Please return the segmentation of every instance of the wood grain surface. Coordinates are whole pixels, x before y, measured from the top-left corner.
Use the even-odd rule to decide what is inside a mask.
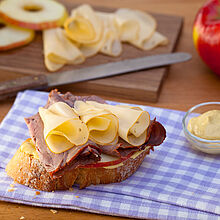
[[[74,84],[74,89],[83,93],[87,93],[92,90],[94,94],[99,95],[105,94],[107,96],[112,97],[116,96],[120,98],[125,98],[128,96],[135,100],[146,101],[157,101],[159,94],[159,92],[166,74],[167,68],[161,68],[153,69],[136,73],[131,73],[113,77]],[[100,54],[87,59],[82,65],[66,65],[59,71],[62,75],[63,71],[76,69],[85,67],[128,59],[163,53],[168,53],[173,51],[176,45],[182,26],[183,21],[182,17],[159,14],[153,14],[153,15],[157,22],[157,30],[169,39],[169,44],[166,46],[161,46],[149,51],[143,51],[127,44],[123,44],[123,53],[118,57],[112,57]],[[26,46],[12,50],[0,53],[0,70],[4,70],[21,73],[30,74],[53,74],[46,70],[44,63],[43,48],[42,36],[41,32],[38,32],[33,42]],[[75,3],[68,0],[62,0],[69,10],[77,6]],[[98,10],[105,11],[114,11],[116,10],[102,7],[94,7]]]
[[[142,101],[135,101],[128,96],[126,100],[118,98],[117,96],[111,97],[112,100],[119,101],[124,101],[132,103],[141,104],[160,107],[186,111],[191,107],[196,104],[207,101],[220,101],[220,77],[218,77],[202,62],[193,46],[192,35],[192,26],[195,15],[201,5],[204,4],[205,0],[195,0],[191,1],[181,0],[125,0],[122,1],[114,0],[109,1],[105,0],[85,0],[82,2],[91,4],[95,6],[100,6],[113,8],[122,7],[129,7],[148,11],[152,12],[184,17],[184,25],[180,40],[175,51],[183,51],[191,53],[193,57],[190,62],[172,65],[169,69],[166,80],[165,80],[157,103],[154,103]],[[27,219],[32,219],[36,220],[41,219],[51,219],[60,220],[64,219],[83,220],[120,219],[125,219],[127,218],[113,217],[69,210],[59,209],[57,214],[52,214],[48,208],[41,208],[3,202],[0,202],[0,219],[18,219],[23,216]],[[13,103],[14,99],[10,99],[0,103],[0,121],[6,115]],[[13,79],[22,75],[6,71],[0,71],[0,81]],[[62,86],[58,88],[62,92],[70,91],[78,95],[82,94],[74,88],[72,84],[67,86]],[[83,3],[79,0],[74,0],[74,3]],[[87,93],[92,94],[92,90]],[[105,93],[101,96],[105,98]]]

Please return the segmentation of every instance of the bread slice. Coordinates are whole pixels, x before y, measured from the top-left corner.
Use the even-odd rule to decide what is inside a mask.
[[[145,150],[134,159],[129,158],[123,161],[123,165],[112,169],[107,169],[102,167],[88,168],[77,168],[66,172],[62,177],[54,179],[51,177],[39,160],[35,158],[30,154],[21,151],[20,147],[15,154],[6,167],[6,171],[9,176],[13,178],[15,182],[28,186],[32,188],[44,191],[48,191],[63,190],[68,189],[74,185],[72,184],[78,184],[81,190],[82,189],[90,185],[105,184],[120,182],[126,179],[134,173],[138,168],[141,164],[147,154],[149,154],[150,149]]]

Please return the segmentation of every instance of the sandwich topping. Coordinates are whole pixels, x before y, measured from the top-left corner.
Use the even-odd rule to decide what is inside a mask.
[[[49,95],[48,103],[44,107],[39,108],[39,113],[31,117],[25,119],[33,142],[35,146],[41,162],[49,173],[55,178],[61,176],[66,171],[89,164],[94,164],[101,160],[101,153],[122,158],[139,151],[145,150],[146,148],[153,149],[153,147],[161,144],[165,138],[166,132],[163,126],[158,122],[155,119],[151,121],[148,113],[139,108],[128,106],[114,106],[106,104],[104,100],[95,96],[79,97],[68,93],[61,95],[54,89]]]
[[[76,145],[83,145],[88,141],[89,133],[86,125],[80,120],[78,116],[73,110],[70,106],[63,102],[56,102],[48,108],[44,108],[40,107],[39,109],[39,113],[44,125],[44,138],[46,143],[50,150],[54,153],[61,153],[71,148]]]
[[[100,156],[101,151],[98,145],[93,142],[89,140],[83,145],[76,145],[68,150],[64,152],[60,153],[53,153],[48,147],[45,140],[44,135],[44,125],[39,113],[35,115],[25,119],[27,125],[29,129],[29,133],[38,153],[41,162],[49,173],[54,177],[58,177],[63,174],[60,171],[64,172],[69,169],[73,169],[81,165],[81,166],[86,164],[95,163],[101,159]],[[82,98],[80,97],[73,96],[68,93],[64,96],[59,95],[57,91],[53,90],[49,95],[48,101],[45,108],[49,108],[53,104],[57,102],[62,102],[66,103],[71,107],[77,98]],[[99,100],[99,98],[96,99]]]
[[[153,147],[156,146],[160,145],[164,140],[166,136],[166,131],[164,127],[158,122],[154,119],[155,120],[151,120],[150,124],[147,130],[147,136],[145,142],[145,143],[140,146],[134,146],[128,143],[121,138],[119,138],[119,140],[117,144],[113,145],[106,145],[102,146],[102,152],[109,155],[116,156],[123,158],[134,153],[134,152],[143,150],[147,147],[151,147],[149,148],[153,150]]]
[[[94,107],[96,106],[91,105],[87,102],[80,101],[76,101],[74,104],[74,108],[75,112],[79,115],[81,120],[87,125],[89,132],[89,139],[96,143],[100,145],[104,145],[112,143],[117,143],[118,141],[118,129],[119,125],[118,118],[108,110]]]
[[[150,123],[150,118],[149,114],[141,109],[135,109],[131,107],[115,106],[110,105],[106,104],[101,104],[97,102],[93,101],[87,101],[86,104],[87,104],[94,107],[98,109],[103,109],[110,112],[118,118],[119,122],[119,126],[118,133],[120,137],[128,143],[134,146],[140,146],[145,143],[147,134],[147,129]],[[74,107],[78,109],[79,108],[80,110],[79,106],[84,105],[82,101],[77,101]]]

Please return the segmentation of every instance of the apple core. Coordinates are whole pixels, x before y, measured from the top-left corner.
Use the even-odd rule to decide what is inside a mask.
[[[0,22],[0,30],[4,28],[5,27],[7,26],[5,24]]]
[[[25,11],[32,12],[38,12],[42,10],[43,9],[42,6],[38,5],[27,5],[23,6],[23,8]]]

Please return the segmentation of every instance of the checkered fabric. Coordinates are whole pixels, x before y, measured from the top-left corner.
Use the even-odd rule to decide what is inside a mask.
[[[47,100],[48,93],[35,91],[27,91],[19,93],[12,108],[2,122],[0,126],[0,200],[38,206],[58,208],[65,208],[84,211],[136,218],[167,219],[220,219],[220,160],[219,156],[209,155],[192,150],[184,136],[181,123],[184,112],[144,106],[139,106],[149,112],[152,118],[156,117],[165,127],[167,132],[167,137],[165,141],[161,146],[155,147],[155,151],[148,155],[136,173],[126,180],[120,183],[92,186],[79,191],[77,187],[73,187],[73,191],[41,192],[41,194],[36,196],[34,190],[22,185],[15,184],[15,191],[12,192],[8,191],[13,180],[7,176],[4,170],[6,165],[24,140],[29,137],[28,130],[23,118],[33,115],[38,111],[38,107],[43,106]],[[115,102],[109,102],[109,104],[119,104]]]

